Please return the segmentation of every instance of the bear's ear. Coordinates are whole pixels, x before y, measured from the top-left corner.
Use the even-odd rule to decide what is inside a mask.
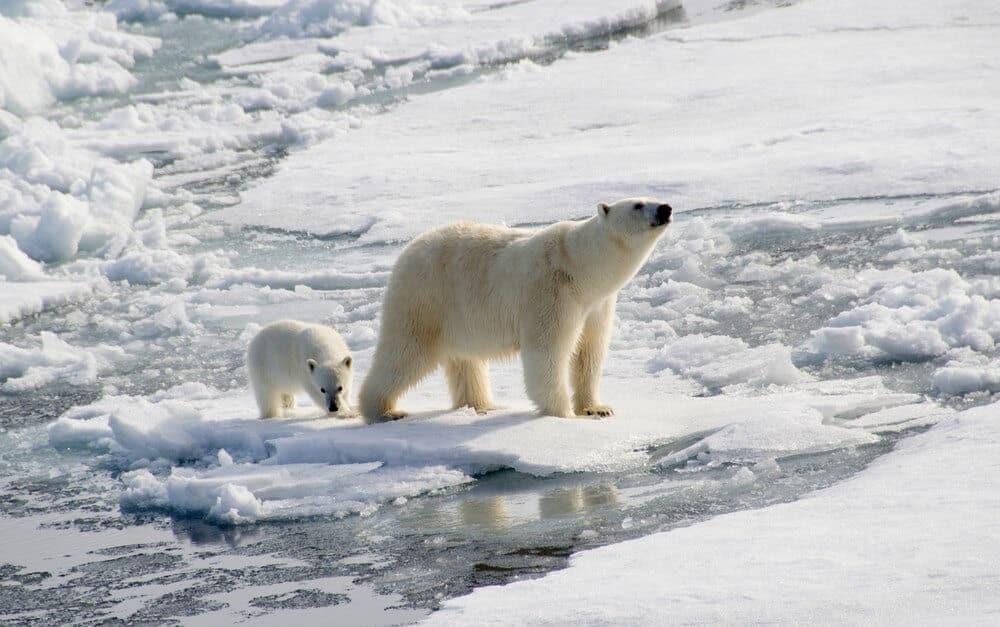
[[[348,368],[352,366],[353,361],[351,356],[347,356],[343,361],[344,366]]]
[[[307,362],[310,372],[314,371],[317,364],[317,362],[313,359],[308,359]]]
[[[608,215],[610,210],[610,206],[604,203],[600,203],[598,206],[600,214],[606,216]]]

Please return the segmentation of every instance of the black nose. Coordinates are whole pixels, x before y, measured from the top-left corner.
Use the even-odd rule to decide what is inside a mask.
[[[667,204],[662,204],[657,207],[656,216],[656,225],[659,226],[669,223],[672,212],[672,208]]]
[[[332,412],[336,412],[338,411],[338,407],[337,403],[333,402],[331,402],[329,406],[329,411]]]

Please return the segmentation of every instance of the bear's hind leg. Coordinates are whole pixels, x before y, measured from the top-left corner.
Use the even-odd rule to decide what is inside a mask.
[[[282,407],[286,409],[294,409],[296,406],[296,400],[294,395],[290,394],[282,394],[281,401],[282,399]]]
[[[475,360],[450,359],[446,363],[446,375],[453,402],[453,408],[472,407],[478,413],[483,413],[494,408],[490,386],[488,366],[485,361]]]

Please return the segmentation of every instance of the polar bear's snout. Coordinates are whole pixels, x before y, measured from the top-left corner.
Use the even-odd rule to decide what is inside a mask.
[[[653,222],[651,226],[662,226],[669,223],[672,212],[672,208],[667,204],[660,204],[656,209],[653,218]]]
[[[328,410],[332,413],[336,413],[339,408],[337,397],[342,389],[342,387],[332,393],[328,390],[324,389],[325,398]]]

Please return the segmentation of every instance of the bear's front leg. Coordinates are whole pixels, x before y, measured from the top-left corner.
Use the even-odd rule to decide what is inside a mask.
[[[534,321],[529,319],[522,330],[521,353],[527,394],[542,415],[569,417],[574,415],[569,396],[570,361],[579,327],[575,320],[555,320],[551,315],[547,316],[534,316]]]
[[[573,406],[577,416],[610,416],[614,413],[611,407],[603,404],[599,401],[599,384],[604,362],[608,348],[614,316],[615,297],[611,297],[602,303],[589,314],[584,322],[583,329],[578,339],[572,362],[573,396]]]

